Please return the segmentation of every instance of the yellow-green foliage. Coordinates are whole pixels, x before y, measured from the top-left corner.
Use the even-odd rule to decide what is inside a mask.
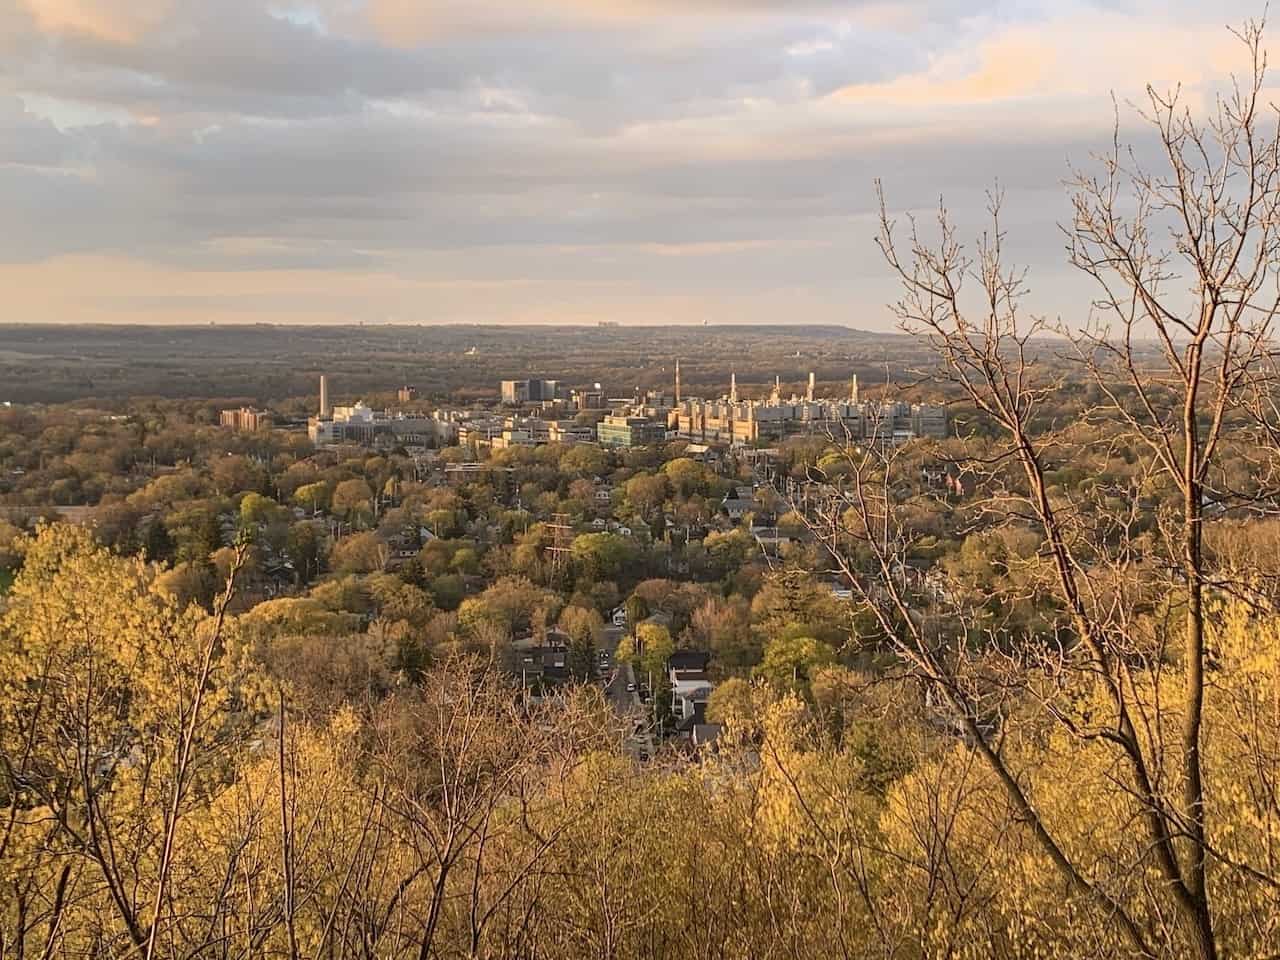
[[[625,755],[598,692],[586,688],[564,702],[528,708],[486,659],[454,660],[434,666],[419,684],[386,690],[376,702],[345,693],[348,674],[375,669],[377,651],[353,653],[323,704],[289,704],[282,742],[274,691],[239,674],[256,662],[243,654],[283,608],[248,617],[215,646],[185,791],[174,806],[175,755],[213,623],[198,607],[181,608],[144,562],[109,555],[79,531],[55,526],[30,544],[0,627],[0,890],[0,935],[7,955],[130,956],[165,956],[291,956],[313,957],[856,958],[1123,957],[1133,952],[1099,899],[1067,886],[984,759],[897,687],[892,700],[852,675],[824,675],[814,701],[741,683],[716,706],[729,725],[718,752],[693,762],[669,756],[640,767]],[[1274,785],[1280,777],[1280,620],[1231,603],[1214,612],[1205,732],[1212,907],[1222,956],[1271,956],[1280,937],[1276,879],[1280,840]],[[1126,769],[1086,724],[1105,713],[1105,699],[1084,679],[1035,691],[1077,727],[1074,733],[1028,699],[1010,706],[998,740],[1002,756],[1055,838],[1091,883],[1125,906],[1159,958],[1187,957],[1190,943],[1152,860]],[[1180,786],[1174,719],[1183,693],[1180,669],[1167,663],[1161,673],[1136,673],[1126,694],[1142,718],[1161,796],[1175,797]],[[159,866],[171,808],[179,811],[170,879],[162,884]]]

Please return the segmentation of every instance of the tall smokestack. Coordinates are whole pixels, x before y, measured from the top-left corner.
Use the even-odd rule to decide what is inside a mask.
[[[738,403],[738,396],[736,380],[736,372],[731,372],[730,395],[730,403]]]
[[[856,404],[859,402],[859,391],[858,378],[856,374],[854,374],[851,381],[850,398],[850,404]]]
[[[811,403],[814,401],[815,391],[815,373],[811,371],[809,374],[808,384],[806,396],[806,400]]]
[[[327,417],[331,415],[331,408],[329,403],[329,399],[327,378],[323,373],[320,377],[320,398],[319,413],[321,417]]]
[[[678,407],[681,401],[681,390],[680,367],[680,362],[678,357],[675,362],[675,405]]]

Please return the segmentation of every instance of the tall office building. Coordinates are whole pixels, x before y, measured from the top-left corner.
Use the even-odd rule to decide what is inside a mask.
[[[555,401],[559,394],[559,380],[531,379],[527,380],[501,380],[501,396],[503,404],[514,405]]]
[[[329,400],[327,377],[323,373],[320,377],[320,395],[319,414],[322,418],[331,416],[332,411]]]

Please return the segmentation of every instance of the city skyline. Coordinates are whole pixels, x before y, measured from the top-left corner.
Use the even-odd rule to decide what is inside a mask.
[[[883,178],[892,211],[928,211],[942,194],[967,232],[980,228],[985,189],[1001,183],[1013,256],[1030,267],[1034,306],[1078,321],[1092,291],[1068,269],[1056,225],[1069,211],[1062,179],[1110,136],[1111,98],[1138,100],[1148,80],[1161,89],[1181,80],[1188,104],[1197,108],[1241,59],[1225,25],[1263,12],[1258,4],[1232,3],[1208,13],[1197,4],[984,2],[964,7],[936,2],[827,3],[530,0],[525,3],[412,4],[399,0],[199,3],[194,0],[5,0],[0,6],[0,201],[7,223],[0,264],[13,322],[583,323],[832,323],[886,331],[895,284],[874,250],[875,177]]]

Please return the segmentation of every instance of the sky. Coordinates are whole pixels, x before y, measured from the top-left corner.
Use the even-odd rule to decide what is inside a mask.
[[[1084,167],[1112,133],[1114,93],[1126,133],[1134,120],[1123,103],[1179,81],[1190,104],[1205,100],[1243,61],[1225,26],[1262,13],[1261,3],[1034,0],[446,0],[0,0],[0,322],[587,323],[827,323],[890,330],[895,286],[875,246],[876,178],[882,179],[892,213],[931,211],[942,197],[965,231],[981,230],[986,191],[1000,185],[1010,250],[1030,270],[1031,307],[1068,318],[1087,310],[1091,290],[1067,268],[1059,225],[1068,214],[1068,164]]]

